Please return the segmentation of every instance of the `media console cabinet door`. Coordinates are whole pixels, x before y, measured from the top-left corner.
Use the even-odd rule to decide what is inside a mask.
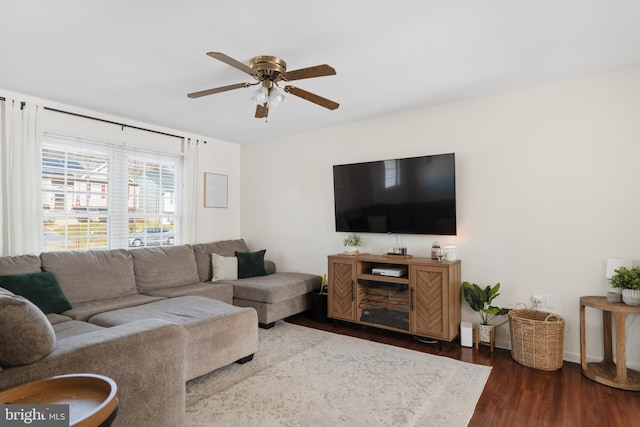
[[[411,314],[411,331],[420,335],[425,335],[434,338],[450,340],[448,329],[449,321],[449,290],[447,285],[449,281],[447,267],[441,267],[412,265],[410,275],[412,277],[413,299],[414,297]]]
[[[328,304],[328,314],[329,318],[352,321],[356,320],[355,270],[355,260],[334,259],[330,258],[329,263]]]

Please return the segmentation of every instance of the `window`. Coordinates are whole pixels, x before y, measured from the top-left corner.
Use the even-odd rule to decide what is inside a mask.
[[[396,158],[396,160],[384,160],[385,178],[385,188],[388,189],[394,188],[400,185],[400,171],[399,162]]]
[[[118,145],[71,139],[45,134],[42,153],[42,180],[44,251],[67,250],[107,249],[159,245],[173,245],[178,239],[179,212],[175,210],[180,196],[178,183],[182,166],[182,158],[174,155],[141,151]]]

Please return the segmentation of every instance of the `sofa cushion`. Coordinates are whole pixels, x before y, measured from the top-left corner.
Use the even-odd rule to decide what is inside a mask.
[[[58,323],[53,326],[57,340],[61,340],[67,338],[92,332],[104,329],[103,327],[89,323],[88,322],[71,320],[69,321]]]
[[[46,315],[47,318],[51,325],[56,325],[56,324],[64,322],[74,320],[70,317],[59,314],[53,313],[51,313]]]
[[[267,275],[264,264],[264,256],[267,250],[262,250],[254,252],[234,252],[238,260],[238,279]]]
[[[23,297],[15,295],[7,290],[0,288],[0,365],[5,366],[26,365],[40,360],[54,349],[56,342],[54,330],[43,312],[32,303]]]
[[[129,296],[91,301],[87,301],[82,303],[74,304],[73,309],[63,312],[62,314],[76,320],[85,321],[96,314],[117,309],[136,306],[164,299],[164,297],[134,294]]]
[[[90,323],[104,327],[112,327],[147,319],[158,319],[185,326],[194,325],[213,319],[224,319],[226,315],[237,312],[242,311],[240,308],[206,298],[191,296],[172,298],[137,307],[116,310],[98,314],[89,319]]]
[[[46,314],[53,313],[59,313],[71,309],[71,305],[62,290],[54,274],[50,272],[40,272],[36,273],[0,276],[0,287],[7,289],[17,295],[23,296],[33,303]]]
[[[234,256],[230,257],[226,257],[213,253],[211,254],[212,260],[212,277],[211,281],[216,282],[222,280],[238,280],[238,258]]]
[[[133,257],[136,285],[139,293],[144,293],[157,289],[172,287],[194,283],[199,281],[194,253],[190,246],[186,245],[133,249],[130,251]]]
[[[212,255],[214,253],[226,257],[234,257],[236,251],[241,252],[250,252],[248,247],[243,239],[237,239],[235,240],[226,240],[214,242],[197,244],[192,246],[197,264],[199,279],[201,281],[211,281],[212,277]]]
[[[234,289],[234,299],[238,299],[268,303],[278,303],[310,292],[319,290],[322,280],[320,276],[302,273],[290,273],[285,272],[268,275],[242,279],[232,282]]]
[[[53,272],[56,276],[64,293],[74,307],[78,303],[96,300],[121,297],[136,294],[136,289],[132,258],[128,251],[121,249],[115,250],[73,251],[44,252],[40,255],[43,270]]]
[[[230,304],[233,304],[233,287],[231,284],[218,282],[214,283],[210,282],[196,282],[196,283],[174,287],[157,289],[147,292],[146,295],[164,297],[169,298],[185,296],[199,296],[217,300]]]
[[[40,272],[41,271],[41,261],[39,257],[35,255],[23,255],[21,256],[14,256],[0,257],[0,275],[5,275],[22,274]]]

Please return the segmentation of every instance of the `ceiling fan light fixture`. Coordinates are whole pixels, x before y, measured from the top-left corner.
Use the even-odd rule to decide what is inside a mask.
[[[264,104],[268,100],[269,96],[269,92],[267,88],[263,86],[254,92],[253,97],[252,95],[251,99],[255,104],[260,105]]]
[[[283,91],[333,111],[339,107],[338,103],[322,97],[294,86],[279,86],[277,83],[325,76],[336,75],[334,68],[326,64],[303,68],[287,72],[286,62],[277,57],[264,55],[255,57],[250,60],[249,66],[221,52],[207,52],[207,55],[215,59],[233,67],[251,76],[257,82],[253,83],[239,83],[186,94],[191,99],[261,84],[260,88],[254,92],[250,99],[257,104],[255,118],[267,118],[269,106],[276,106],[283,102],[285,98]]]
[[[268,99],[270,106],[276,106],[283,102],[285,98],[284,94],[280,91],[277,88],[273,87],[270,92]]]

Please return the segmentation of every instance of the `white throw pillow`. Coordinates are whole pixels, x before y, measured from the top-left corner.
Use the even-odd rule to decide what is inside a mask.
[[[224,257],[216,254],[212,254],[212,282],[215,282],[223,280],[238,280],[238,259],[235,257]]]

